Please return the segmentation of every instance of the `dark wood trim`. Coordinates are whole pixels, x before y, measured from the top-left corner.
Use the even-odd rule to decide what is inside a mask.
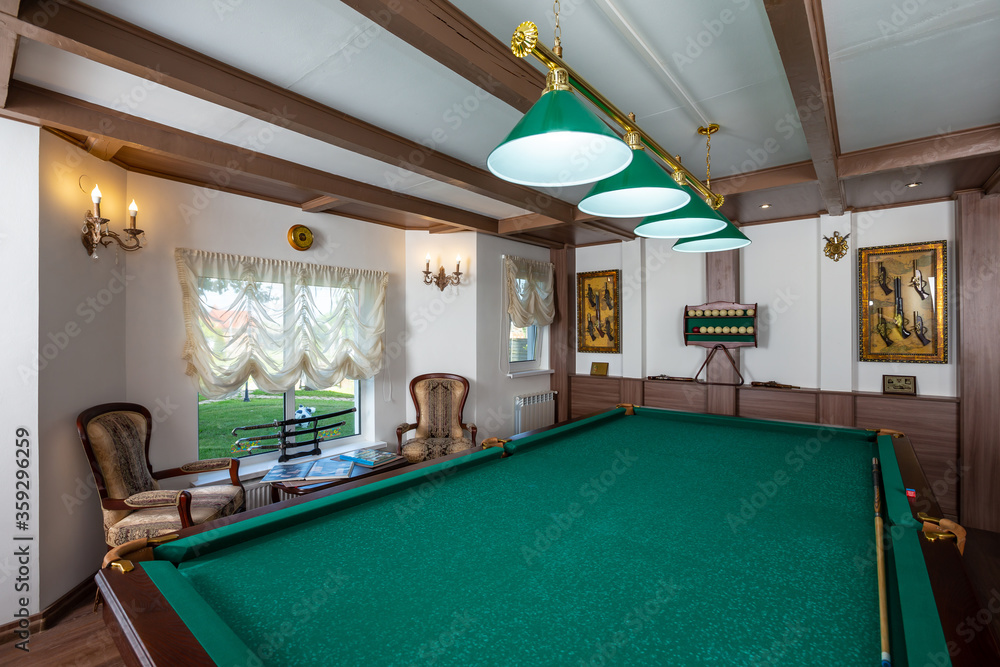
[[[508,38],[505,42],[498,39],[446,0],[420,0],[404,2],[397,0],[341,0],[346,4],[362,14],[373,19],[383,28],[484,90],[522,112],[527,112],[538,98],[545,84],[545,75],[533,67],[524,59],[516,58],[511,51]]]
[[[605,221],[595,220],[593,221],[577,221],[570,223],[584,229],[599,231],[624,240],[633,240],[638,237],[633,232],[620,229]]]
[[[539,229],[544,229],[561,225],[566,224],[566,221],[558,220],[541,214],[534,213],[506,218],[499,220],[498,229],[499,234],[504,235],[519,234]]]
[[[824,69],[824,62],[829,60],[826,50],[821,7],[818,0],[765,0],[765,9],[799,116],[815,170],[822,198],[830,215],[840,216],[845,212],[845,198],[838,174],[838,151],[832,90],[829,84],[829,76]]]
[[[861,213],[869,211],[877,211],[925,204],[951,201],[955,198],[952,195],[945,197],[938,197],[925,199],[917,201],[899,202],[875,206],[852,208],[851,213]]]
[[[984,195],[989,196],[1000,194],[1000,168],[997,168],[983,186]]]
[[[339,204],[341,200],[327,195],[323,195],[300,205],[303,212],[325,212],[335,208]]]
[[[271,182],[308,189],[339,199],[373,206],[372,218],[378,219],[377,209],[388,209],[405,212],[425,220],[496,234],[497,221],[492,218],[449,206],[392,191],[195,135],[20,82],[13,82],[7,106],[0,111],[0,116],[46,125],[67,132],[113,138],[130,147],[214,168],[219,177],[219,183],[199,183],[205,187],[221,190],[227,176],[236,171]],[[154,172],[157,176],[172,178],[170,173]]]
[[[0,25],[20,35],[149,80],[221,106],[383,162],[513,205],[568,221],[573,218],[573,204],[540,195],[536,190],[501,180],[489,172],[316,102],[105,13],[73,1],[59,3],[59,11],[47,13],[44,25],[35,25],[31,19],[38,12],[44,12],[44,0],[24,0],[18,18],[0,19]]]
[[[93,577],[89,576],[40,612],[29,616],[29,633],[33,637],[39,632],[50,629],[70,613],[77,609],[82,602],[94,599],[96,587]],[[15,632],[19,630],[19,621],[14,621],[0,626],[0,645],[15,641],[17,637]]]
[[[841,155],[838,161],[838,167],[841,178],[849,178],[878,172],[931,164],[988,154],[1000,153],[1000,124],[974,128],[852,152]]]
[[[971,527],[1000,532],[1000,442],[996,436],[1000,428],[1000,412],[996,408],[996,397],[1000,395],[1000,348],[996,343],[996,333],[1000,328],[1000,311],[996,306],[996,296],[1000,291],[1000,197],[983,197],[981,192],[963,192],[956,197],[956,241],[955,264],[959,298],[954,301],[957,314],[957,357],[963,361],[959,375],[960,411],[960,454],[964,475],[961,486],[962,521]]]
[[[965,633],[973,631],[971,623],[982,609],[960,553],[953,541],[930,542],[921,534],[919,540],[943,630],[950,649],[955,648],[950,657],[953,667],[979,667],[1000,662],[1000,644],[994,633],[993,625],[988,622],[968,640]],[[943,516],[941,509],[916,456],[913,446],[906,436],[893,438],[893,447],[905,487],[916,490],[916,499],[910,504],[915,519],[918,512],[925,512],[931,516],[939,518]],[[949,656],[940,656],[946,660]]]
[[[554,264],[555,290],[554,296],[556,313],[550,327],[549,336],[550,363],[554,372],[550,377],[550,389],[557,391],[556,406],[556,421],[561,422],[569,419],[572,408],[572,398],[570,382],[570,375],[575,374],[576,362],[576,313],[575,309],[576,281],[576,251],[571,248],[550,249],[550,261]]]

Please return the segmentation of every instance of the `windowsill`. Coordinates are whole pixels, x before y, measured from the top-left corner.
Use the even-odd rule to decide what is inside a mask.
[[[337,442],[321,447],[321,454],[312,456],[296,458],[289,462],[296,463],[302,463],[333,456],[363,448],[384,449],[388,446],[385,441],[352,440],[351,442]],[[278,463],[278,453],[254,456],[252,460],[240,459],[240,479],[245,482],[260,477]],[[199,474],[193,477],[192,486],[202,486],[225,482],[230,479],[229,472],[225,470]]]
[[[507,374],[507,378],[516,378],[533,376],[544,375],[550,375],[554,374],[554,369],[531,369],[533,370],[513,371]]]

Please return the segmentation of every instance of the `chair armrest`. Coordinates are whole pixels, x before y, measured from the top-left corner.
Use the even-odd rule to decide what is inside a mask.
[[[232,458],[215,458],[185,464],[177,468],[168,469],[152,473],[157,480],[166,478],[201,473],[219,471],[229,469],[231,484],[243,488],[239,478],[239,460]]]
[[[461,427],[469,432],[471,436],[471,440],[474,448],[476,447],[477,427],[474,423],[470,423],[466,424],[460,424]]]
[[[400,454],[402,447],[402,438],[403,434],[410,430],[416,429],[417,424],[403,423],[398,426],[396,430],[397,440],[397,450],[396,454]]]
[[[118,509],[137,510],[166,507],[177,507],[182,529],[193,525],[193,520],[191,514],[191,495],[189,491],[183,490],[155,490],[134,494],[123,500],[119,499],[105,499],[101,505],[106,509]]]

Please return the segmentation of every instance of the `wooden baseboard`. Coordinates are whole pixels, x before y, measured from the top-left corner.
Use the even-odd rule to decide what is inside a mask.
[[[96,583],[92,574],[43,610],[28,617],[28,631],[32,636],[40,632],[51,628],[73,610],[77,608],[82,601],[93,600],[96,594]],[[15,621],[0,626],[0,645],[11,642],[18,638],[16,632],[20,629],[20,621]]]

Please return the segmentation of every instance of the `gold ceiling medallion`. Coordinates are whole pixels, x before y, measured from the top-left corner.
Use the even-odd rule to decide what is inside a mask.
[[[823,236],[827,243],[824,249],[824,254],[829,258],[836,262],[843,258],[847,254],[849,247],[846,240],[851,235],[849,234],[843,237],[839,236],[839,232],[835,231],[832,238]]]
[[[288,229],[288,241],[292,248],[301,251],[307,250],[312,246],[314,238],[311,230],[307,227],[303,225],[295,225]]]

